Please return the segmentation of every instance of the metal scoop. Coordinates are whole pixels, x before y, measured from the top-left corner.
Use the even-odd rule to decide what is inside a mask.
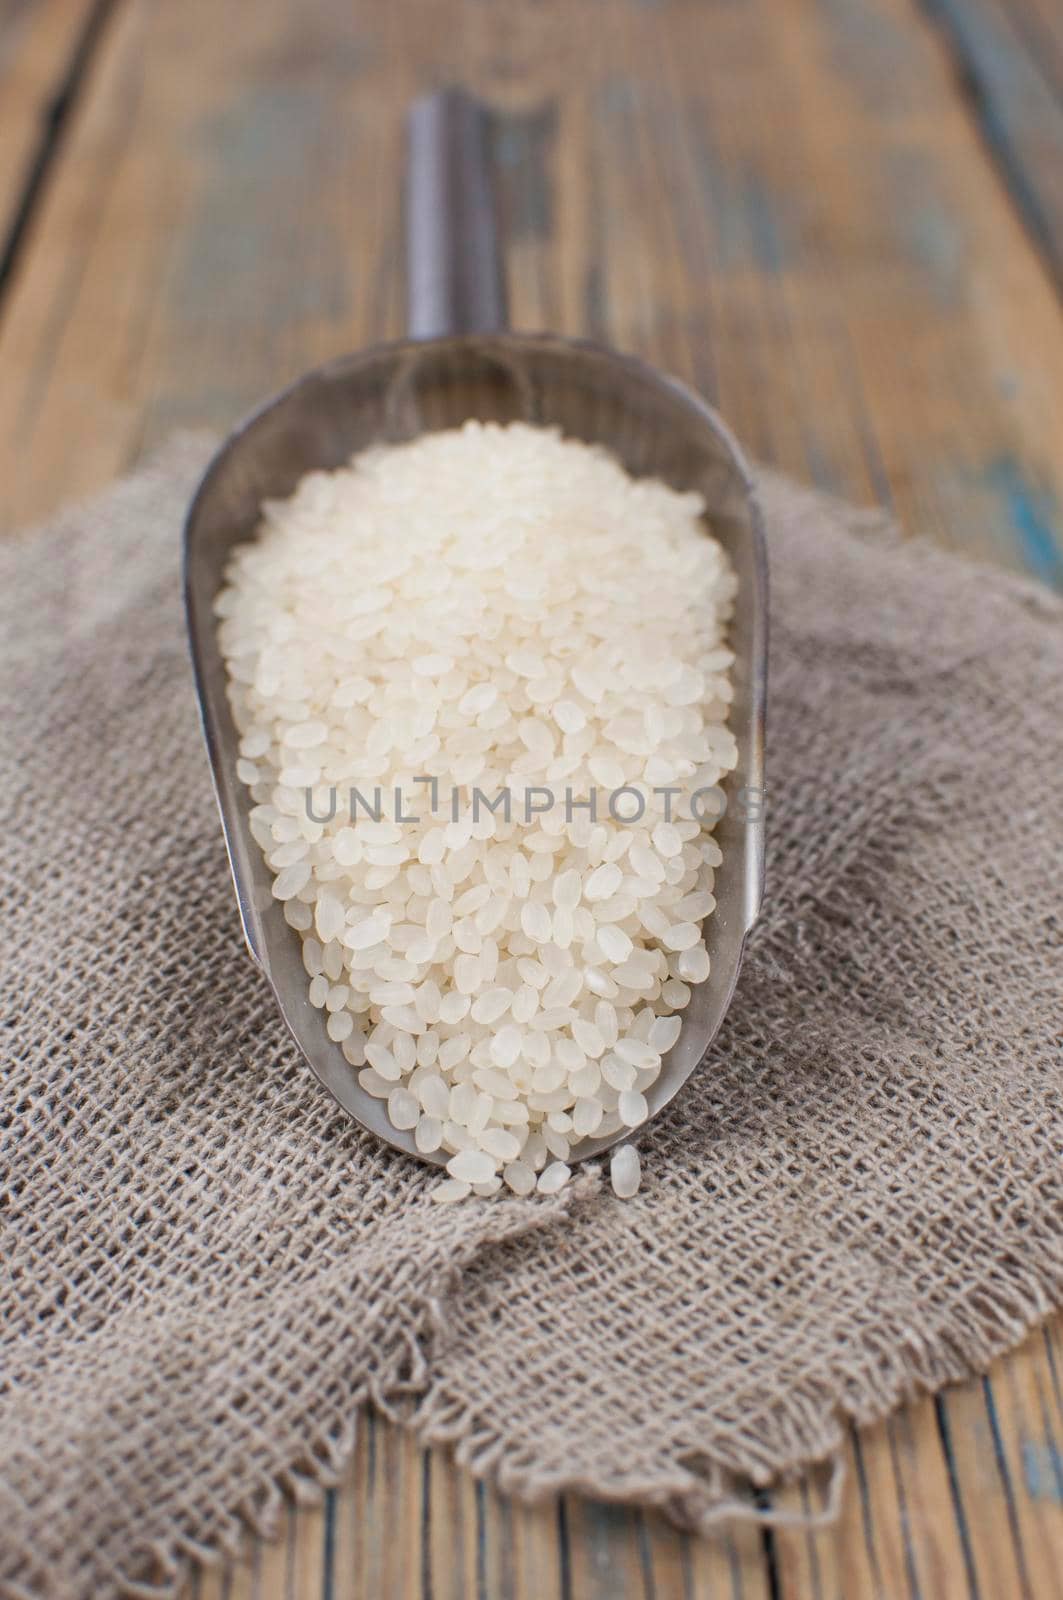
[[[308,470],[338,468],[367,447],[459,425],[468,418],[555,426],[568,436],[607,447],[632,475],[657,477],[679,490],[698,490],[707,502],[709,524],[734,564],[739,586],[729,642],[735,654],[732,728],[739,748],[739,764],[723,787],[729,803],[715,833],[724,857],[715,879],[716,910],[705,925],[712,970],[682,1013],[682,1031],[647,1096],[651,1117],[662,1110],[701,1061],[726,1012],[762,897],[764,841],[762,790],[767,617],[764,543],[744,456],[721,419],[691,391],[643,363],[594,344],[547,334],[520,335],[506,331],[505,300],[489,174],[485,111],[462,93],[447,92],[417,103],[410,116],[407,221],[409,338],[336,360],[309,373],[242,422],[221,446],[201,482],[187,516],[184,547],[187,622],[203,727],[246,942],[273,989],[284,1020],[317,1077],[351,1117],[391,1145],[439,1165],[449,1158],[444,1151],[421,1156],[410,1132],[393,1129],[381,1101],[366,1094],[308,998],[300,936],[289,927],[271,891],[272,875],[248,826],[249,803],[235,771],[238,749],[212,607],[232,548],[254,536],[263,500],[287,497]],[[572,1149],[572,1160],[586,1159],[631,1135],[627,1129],[608,1138],[586,1139]]]

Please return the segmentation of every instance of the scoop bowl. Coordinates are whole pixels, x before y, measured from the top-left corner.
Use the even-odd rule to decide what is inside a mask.
[[[763,778],[767,630],[765,550],[749,471],[737,442],[715,412],[685,386],[635,359],[582,340],[484,329],[475,324],[500,322],[501,290],[490,234],[477,207],[487,205],[481,144],[482,113],[463,96],[444,95],[427,102],[413,122],[410,192],[419,217],[411,227],[411,328],[422,334],[433,323],[459,324],[462,332],[379,345],[313,370],[236,427],[209,465],[190,506],[184,534],[186,616],[201,717],[242,924],[249,950],[273,989],[283,1019],[316,1076],[354,1121],[399,1149],[440,1166],[449,1155],[417,1151],[411,1131],[396,1130],[327,1033],[324,1014],[309,1002],[299,934],[291,929],[271,891],[272,876],[249,826],[249,802],[236,773],[239,737],[230,712],[213,608],[233,547],[254,538],[264,500],[288,497],[306,472],[340,467],[371,444],[396,443],[475,419],[560,428],[563,435],[608,448],[629,473],[703,495],[708,523],[734,565],[739,587],[728,642],[735,655],[731,728],[739,746],[738,766],[723,785],[728,805],[714,832],[724,857],[715,877],[716,909],[705,925],[711,972],[693,991],[678,1038],[646,1096],[651,1118],[662,1110],[702,1060],[725,1015],[762,897],[764,849]],[[572,1161],[586,1159],[631,1136],[628,1129],[607,1138],[585,1139],[572,1149]],[[471,237],[488,243],[478,257],[458,248]]]

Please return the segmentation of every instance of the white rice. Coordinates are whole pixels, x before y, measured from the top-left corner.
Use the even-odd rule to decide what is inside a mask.
[[[613,1151],[610,1166],[610,1176],[613,1189],[618,1198],[625,1199],[632,1198],[639,1189],[641,1177],[641,1165],[637,1150],[631,1144],[626,1144]]]
[[[252,829],[274,874],[273,891],[302,942],[310,999],[363,1086],[425,1153],[445,1151],[449,1176],[434,1193],[443,1202],[507,1186],[517,1194],[560,1189],[579,1140],[638,1127],[691,990],[710,970],[701,924],[711,913],[718,848],[688,802],[735,767],[737,748],[726,726],[732,657],[724,642],[736,582],[720,546],[705,529],[701,498],[628,476],[607,453],[529,426],[468,425],[364,454],[340,471],[307,474],[289,501],[267,504],[256,541],[235,550],[216,609],[234,719],[241,735],[238,775],[250,790]],[[638,1185],[638,1160],[629,1146],[613,1159],[616,1192]],[[512,819],[482,801],[474,821],[473,789],[492,802],[509,786]],[[353,785],[369,805],[381,789],[379,821],[347,799]],[[622,785],[643,795],[644,813],[630,822],[636,795],[608,802]],[[578,805],[595,791],[598,816]]]

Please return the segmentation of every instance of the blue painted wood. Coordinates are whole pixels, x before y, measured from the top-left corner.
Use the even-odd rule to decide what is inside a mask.
[[[937,22],[956,57],[974,101],[981,128],[1020,211],[1063,293],[1063,85],[1053,81],[1053,55],[1042,51],[1039,26],[1021,0],[921,0],[928,13]]]

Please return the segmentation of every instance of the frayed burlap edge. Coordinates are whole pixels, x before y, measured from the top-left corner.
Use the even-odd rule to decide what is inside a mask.
[[[863,1351],[857,1377],[874,1401],[855,1409],[842,1404],[824,1416],[807,1405],[780,1400],[777,1409],[776,1466],[770,1466],[762,1431],[744,1441],[749,1454],[709,1459],[696,1470],[678,1452],[669,1472],[659,1471],[618,1492],[610,1479],[586,1474],[542,1476],[533,1457],[518,1450],[474,1408],[462,1405],[432,1374],[433,1351],[448,1335],[452,1306],[473,1256],[515,1231],[487,1229],[467,1258],[453,1261],[442,1286],[424,1304],[421,1325],[411,1336],[412,1375],[396,1373],[355,1393],[356,1412],[347,1424],[319,1430],[284,1474],[261,1483],[243,1504],[229,1512],[214,1542],[202,1543],[176,1533],[169,1543],[152,1547],[159,1577],[149,1583],[116,1573],[120,1591],[132,1600],[176,1600],[197,1568],[213,1568],[245,1558],[251,1541],[279,1538],[286,1505],[314,1506],[340,1484],[356,1450],[358,1429],[369,1407],[388,1422],[409,1428],[422,1446],[446,1449],[458,1466],[504,1493],[532,1504],[569,1493],[612,1504],[654,1507],[682,1530],[709,1537],[734,1522],[813,1531],[836,1523],[846,1490],[845,1432],[848,1425],[869,1426],[914,1398],[976,1376],[1026,1338],[1063,1299],[1063,1274],[1047,1254],[1028,1264],[1022,1289],[1010,1282],[976,1307],[957,1303],[954,1319],[934,1340],[913,1345],[906,1329],[897,1328]],[[517,1233],[553,1228],[598,1191],[603,1180],[599,1166],[590,1164],[554,1201],[538,1204]],[[823,1469],[822,1505],[803,1511],[766,1504],[750,1490],[780,1487],[817,1465]],[[38,1600],[29,1590],[12,1589],[12,1600]]]
[[[502,1241],[555,1228],[581,1203],[597,1193],[601,1176],[599,1168],[590,1166],[554,1197],[537,1199],[521,1208],[483,1205],[484,1224],[471,1243],[449,1262],[440,1284],[420,1304],[418,1324],[409,1330],[404,1364],[353,1389],[350,1415],[318,1428],[282,1473],[261,1479],[235,1508],[216,1507],[220,1522],[214,1539],[199,1540],[177,1529],[139,1552],[129,1570],[119,1568],[111,1575],[117,1593],[132,1600],[177,1600],[198,1569],[214,1569],[247,1557],[252,1540],[272,1541],[281,1535],[283,1514],[289,1505],[315,1506],[340,1483],[355,1453],[359,1427],[368,1409],[394,1424],[410,1426],[423,1397],[431,1391],[432,1352],[438,1340],[447,1337],[448,1305],[469,1266],[480,1251]],[[0,1580],[1,1600],[43,1600],[39,1591]]]

